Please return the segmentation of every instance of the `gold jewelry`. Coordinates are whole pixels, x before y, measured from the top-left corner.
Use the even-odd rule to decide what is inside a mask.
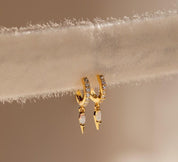
[[[103,75],[97,75],[98,83],[99,81],[99,86],[100,90],[99,95],[96,95],[95,91],[93,90],[95,89],[91,89],[90,98],[93,102],[95,102],[94,116],[95,126],[96,124],[96,129],[99,130],[99,127],[101,123],[101,113],[100,104],[105,100],[106,92],[106,83]]]
[[[90,85],[89,81],[87,77],[83,77],[85,78],[82,78],[82,82],[84,90],[83,89],[83,94],[82,96],[82,92],[79,90],[76,91],[76,99],[79,105],[80,105],[79,110],[79,121],[81,129],[82,135],[84,132],[84,131],[86,120],[85,112],[85,108],[89,102],[90,92]]]

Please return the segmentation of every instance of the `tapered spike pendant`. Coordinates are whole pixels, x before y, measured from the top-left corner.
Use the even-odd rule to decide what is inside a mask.
[[[80,125],[81,129],[81,133],[84,134],[84,130],[85,126],[84,125]]]
[[[99,130],[100,123],[96,122],[95,125],[96,125],[96,129]]]

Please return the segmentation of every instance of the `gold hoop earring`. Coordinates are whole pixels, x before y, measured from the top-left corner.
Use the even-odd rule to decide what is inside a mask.
[[[93,90],[95,89],[91,89],[90,98],[95,104],[94,113],[94,118],[96,129],[99,130],[99,127],[101,123],[101,113],[100,104],[105,100],[106,96],[106,83],[103,75],[97,75],[97,79],[99,83],[99,88],[100,90],[99,95],[96,95],[95,91]]]
[[[82,92],[79,90],[76,91],[76,100],[79,105],[80,105],[79,110],[79,121],[81,129],[82,135],[84,132],[84,130],[86,121],[85,108],[89,102],[90,92],[90,85],[89,81],[87,77],[83,77],[85,78],[82,78],[82,82],[84,90],[83,89],[83,94],[82,96]]]

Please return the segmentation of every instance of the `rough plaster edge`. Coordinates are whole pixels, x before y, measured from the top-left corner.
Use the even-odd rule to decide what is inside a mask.
[[[140,16],[135,14],[132,18],[124,17],[122,20],[120,19],[109,18],[105,20],[98,19],[98,18],[94,20],[94,23],[87,20],[88,21],[76,21],[75,19],[71,20],[65,20],[65,22],[57,24],[57,23],[50,22],[46,24],[42,25],[30,25],[26,27],[16,28],[9,28],[1,27],[0,30],[0,34],[5,34],[12,35],[10,34],[21,35],[31,34],[33,32],[44,32],[49,30],[52,31],[58,30],[61,28],[69,28],[79,26],[86,27],[90,26],[97,27],[107,25],[119,24],[123,24],[133,22],[137,23],[149,20],[155,18],[153,19],[177,14],[177,10],[173,10],[171,11],[158,11],[154,13],[146,13]],[[10,102],[16,101],[19,103],[24,103],[28,100],[30,100],[34,101],[40,99],[46,99],[52,97],[60,97],[67,94],[72,95],[73,95],[76,89],[73,89],[73,91],[70,87],[69,89],[64,89],[58,90],[51,92],[43,92],[39,94],[27,94],[29,95],[24,94],[23,96],[16,96],[1,98],[0,101],[4,103],[6,102]],[[109,83],[108,86],[110,88],[124,84],[132,84],[136,85],[140,83],[158,79],[159,78],[171,78],[175,76],[177,76],[177,72],[174,72],[170,73],[170,72],[166,74],[162,74],[155,76],[143,76],[139,78],[136,79],[138,80],[121,80],[117,83]]]

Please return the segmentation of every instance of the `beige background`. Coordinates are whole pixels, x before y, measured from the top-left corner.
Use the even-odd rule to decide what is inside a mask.
[[[83,137],[81,134],[78,122],[78,106],[75,100],[74,96],[65,96],[60,98],[45,100],[46,101],[28,102],[22,105],[16,103],[0,105],[0,126],[1,130],[0,141],[0,161],[7,162],[55,162],[64,161],[89,162],[91,161],[96,162],[100,161],[107,162],[129,162],[134,161],[138,162],[151,161],[155,162],[159,161],[164,162],[176,162],[178,158],[177,152],[178,144],[178,129],[177,125],[178,121],[178,85],[177,87],[178,77],[170,79],[157,80],[139,85],[122,85],[121,87],[109,89],[107,99],[102,105],[103,123],[100,131],[96,132],[92,115],[93,113],[93,102],[87,106],[87,125]]]
[[[40,0],[0,0],[0,25],[8,27],[17,26],[24,26],[30,23],[34,24],[39,23],[45,23],[49,21],[53,21],[58,22],[66,18],[75,18],[79,19],[83,18],[85,19],[87,18],[91,20],[96,17],[104,18],[109,17],[114,17],[116,18],[126,16],[131,16],[138,13],[140,14],[148,11],[152,11],[175,8],[177,5],[177,0],[96,0]]]
[[[93,102],[87,108],[87,126],[85,131],[85,135],[81,136],[78,120],[78,105],[76,104],[74,96],[65,96],[60,98],[44,100],[40,100],[35,103],[29,101],[23,105],[15,103],[9,104],[0,104],[0,162],[57,162],[61,161],[66,162],[72,161],[81,162],[96,162],[100,161],[105,162],[128,162],[132,161],[141,162],[147,161],[160,162],[168,161],[177,162],[178,158],[177,152],[178,146],[178,128],[177,126],[178,120],[177,116],[178,112],[178,76],[171,79],[161,79],[138,85],[122,85],[117,88],[113,88],[109,89],[107,99],[102,105],[103,113],[103,122],[101,130],[98,133],[95,129],[92,116],[93,110]],[[57,21],[66,17],[82,18],[87,18],[91,19],[95,17],[118,17],[129,16],[135,13],[141,13],[145,11],[150,11],[175,7],[176,2],[167,0],[148,1],[146,0],[128,0],[118,1],[114,0],[106,1],[84,1],[80,0],[74,1],[42,1],[38,0],[26,1],[13,1],[7,0],[1,1],[0,10],[0,25],[9,27],[16,26],[24,26],[29,23],[44,23],[50,20]]]

